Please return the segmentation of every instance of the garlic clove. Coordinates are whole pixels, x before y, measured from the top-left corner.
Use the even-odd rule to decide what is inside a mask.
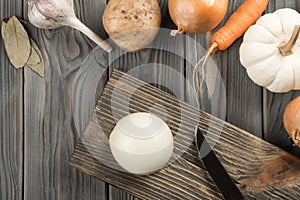
[[[46,29],[53,29],[63,26],[61,25],[65,25],[64,22],[68,17],[72,17],[74,16],[74,12],[67,4],[62,1],[48,0],[29,0],[28,3],[28,17],[30,22],[35,26],[39,28]]]
[[[30,22],[35,26],[39,28],[46,29],[53,29],[58,28],[62,26],[69,26],[75,28],[83,33],[92,40],[98,45],[108,52],[111,52],[112,48],[109,44],[93,32],[87,27],[76,17],[74,12],[72,0],[28,0],[28,17]]]

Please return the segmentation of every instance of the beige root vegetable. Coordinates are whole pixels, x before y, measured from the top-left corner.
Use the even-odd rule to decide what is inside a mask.
[[[158,4],[157,0],[110,0],[106,7],[102,18],[104,27],[107,33],[118,46],[123,49],[130,52],[139,50],[145,47],[150,44],[156,35],[161,22],[161,15],[160,8]]]
[[[300,147],[300,96],[291,101],[287,106],[284,113],[283,120],[284,126],[286,130],[296,146]]]

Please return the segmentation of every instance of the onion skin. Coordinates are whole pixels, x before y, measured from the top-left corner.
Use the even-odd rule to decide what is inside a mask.
[[[225,15],[227,11],[228,4],[228,0],[169,0],[168,5],[170,15],[173,21],[178,27],[178,33],[184,33],[182,32],[197,34],[207,32],[213,29],[221,22]]]
[[[296,146],[300,147],[300,96],[292,100],[287,106],[284,113],[283,120],[284,126],[290,137],[293,141]]]

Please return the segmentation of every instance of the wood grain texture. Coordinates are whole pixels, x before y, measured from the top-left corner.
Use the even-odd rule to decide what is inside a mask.
[[[270,142],[300,157],[300,148],[296,146],[293,146],[293,141],[289,138],[287,133],[284,128],[283,123],[283,114],[286,107],[289,102],[296,97],[300,95],[300,91],[293,91],[286,93],[278,94],[270,92],[265,89],[264,91],[263,100],[264,127],[264,134],[263,136],[265,140]],[[278,0],[270,2],[268,7],[267,12],[272,12],[277,9],[288,7],[291,8],[295,8],[295,1],[287,1],[289,0],[281,1]]]
[[[23,69],[17,70],[10,64],[5,51],[3,41],[1,36],[0,41],[0,199],[23,199],[23,141],[24,134],[23,125],[24,125],[23,118],[23,80]],[[12,15],[23,16],[22,1],[18,0],[13,0],[11,1],[0,1],[0,19],[1,21],[8,18]]]
[[[120,189],[116,187],[111,185],[109,189],[109,200],[122,200],[126,199],[131,200],[140,200],[136,197],[135,197],[132,195],[123,190]]]
[[[24,99],[25,114],[24,119],[25,126],[24,151],[25,155],[24,164],[24,199],[104,199],[106,195],[105,190],[105,183],[99,181],[81,172],[69,167],[67,163],[74,148],[74,146],[79,137],[72,121],[72,92],[73,82],[77,72],[83,60],[86,56],[96,45],[79,32],[67,27],[60,28],[55,30],[40,30],[30,26],[28,28],[32,37],[39,45],[44,55],[46,75],[44,80],[27,68],[25,72]],[[77,15],[82,21],[90,26],[99,34],[105,37],[104,31],[95,27],[101,27],[99,23],[106,1],[74,1]]]
[[[263,94],[263,89],[252,82],[248,76],[246,71],[239,61],[239,47],[242,41],[242,37],[234,42],[227,50],[214,53],[211,57],[213,62],[217,65],[226,90],[226,114],[225,120],[237,126],[242,128],[259,137],[263,137],[263,108],[262,104]],[[210,32],[205,34],[195,35],[189,35],[194,39],[205,49],[208,49],[211,44],[210,40],[213,33],[223,26],[232,13],[244,2],[237,0],[233,0],[229,1],[227,13],[220,25]],[[204,54],[203,49],[196,46],[196,43],[187,43],[186,53],[187,51],[187,57],[195,57],[198,61]],[[279,4],[288,6],[292,6],[293,1],[270,1],[270,4]],[[204,105],[204,110],[211,113],[211,105]],[[208,64],[206,67],[207,75],[212,67]],[[187,70],[187,77],[190,77],[192,73],[188,67]],[[188,96],[194,96],[194,91],[187,91]],[[275,8],[269,5],[269,10],[274,10]]]
[[[110,56],[110,72],[113,69],[119,69],[130,74],[135,77],[140,77],[143,81],[154,84],[158,87],[169,91],[177,96],[184,101],[185,95],[185,85],[183,81],[179,81],[175,78],[172,78],[170,71],[175,70],[180,74],[185,74],[184,51],[184,38],[172,38],[169,34],[170,28],[174,28],[174,26],[168,12],[168,1],[162,0],[158,0],[161,9],[162,21],[161,27],[166,29],[160,31],[149,48],[135,53],[125,53],[116,49],[114,51]],[[130,195],[126,195],[123,191],[116,189],[118,188],[110,187],[110,198],[115,199],[130,199],[135,198]],[[173,53],[172,50],[176,50],[177,54]]]
[[[46,62],[46,77],[42,79],[29,69],[21,70],[15,70],[9,63],[5,53],[2,38],[0,42],[0,156],[0,199],[63,199],[67,198],[76,199],[136,199],[131,195],[114,187],[109,187],[99,180],[67,166],[67,162],[79,137],[78,132],[73,123],[71,111],[72,93],[71,88],[81,62],[91,51],[96,45],[79,32],[66,27],[50,31],[39,30],[30,25],[30,23],[25,23],[25,28],[41,48]],[[227,89],[227,120],[259,136],[263,133],[266,140],[279,146],[299,156],[299,148],[293,147],[283,128],[281,117],[287,103],[293,98],[299,95],[298,91],[280,95],[271,94],[264,89],[260,95],[261,88],[253,85],[237,61],[240,38],[228,51],[220,52],[214,55],[213,59],[218,65]],[[149,49],[144,51],[125,55],[114,61],[109,69],[119,68],[126,72],[137,66],[154,62],[156,67],[161,64],[173,67],[180,73],[189,77],[189,73],[186,69],[188,63],[181,57],[165,51],[153,49]],[[108,37],[102,27],[101,16],[107,2],[103,0],[75,0],[75,8],[77,16],[94,31],[104,38]],[[151,76],[155,83],[161,83],[160,80],[168,80],[159,86],[164,89],[163,85],[176,85],[177,89],[173,91],[179,99],[194,103],[192,92],[182,82],[167,78],[170,74],[166,71],[153,71],[143,77]],[[0,20],[15,15],[27,20],[27,0],[0,0]],[[162,48],[169,48],[178,49],[183,55],[197,58],[201,57],[201,53],[194,49],[195,44],[182,41],[164,35],[158,40]],[[169,28],[175,28],[169,16],[167,8],[167,1],[158,0],[162,11],[162,27]],[[282,7],[294,7],[295,0],[270,0],[268,13]],[[271,189],[263,192],[275,198],[290,198],[289,194]],[[210,35],[190,36],[198,42],[207,47]],[[241,4],[242,0],[229,0],[229,12],[231,12]],[[186,158],[192,158],[191,154],[187,153]],[[140,71],[136,75],[140,76],[144,71]]]
[[[198,123],[201,129],[210,131],[206,136],[210,144],[215,144],[214,149],[218,157],[247,199],[296,199],[300,197],[300,192],[296,189],[300,184],[300,159],[230,124],[201,111],[154,87],[119,71],[114,71],[101,96],[96,108],[96,117],[91,120],[88,125],[81,142],[77,146],[69,164],[87,173],[112,184],[142,199],[220,199],[221,195],[211,179],[202,162],[198,157],[194,142],[194,128]],[[114,159],[109,149],[108,136],[118,120],[129,113],[149,110],[164,119],[171,129],[174,136],[174,150],[171,161],[175,157],[175,162],[171,163],[161,170],[153,174],[145,176],[135,176],[122,171]],[[154,109],[153,104],[157,105]],[[217,134],[221,131],[221,135]]]
[[[163,84],[168,85],[176,84],[175,93],[180,93],[184,98],[184,85],[183,83],[168,77],[168,70],[164,70],[164,68],[160,67],[161,65],[169,67],[176,70],[180,73],[184,74],[184,57],[179,57],[184,55],[184,39],[180,38],[177,40],[173,38],[168,34],[170,30],[165,28],[175,28],[168,14],[167,1],[158,1],[161,9],[162,15],[162,27],[166,29],[160,31],[150,46],[150,48],[134,53],[128,53],[119,51],[113,52],[110,58],[110,71],[113,69],[119,69],[132,75],[136,77],[140,77],[146,82],[157,83],[160,88],[159,83]],[[177,55],[171,51],[177,51]]]
[[[0,199],[22,199],[23,181],[23,106],[23,70],[16,70],[9,62],[3,49],[3,44],[1,44],[0,50],[1,54],[0,63],[0,72],[1,76],[0,83],[0,120],[1,118],[0,127],[1,132],[0,135],[0,142],[1,140],[0,149]]]

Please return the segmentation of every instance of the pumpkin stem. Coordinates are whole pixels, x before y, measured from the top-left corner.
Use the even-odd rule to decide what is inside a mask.
[[[283,56],[287,56],[293,54],[292,49],[296,42],[298,38],[300,31],[300,25],[295,25],[291,38],[287,41],[289,42],[282,41],[278,48],[280,52]]]

